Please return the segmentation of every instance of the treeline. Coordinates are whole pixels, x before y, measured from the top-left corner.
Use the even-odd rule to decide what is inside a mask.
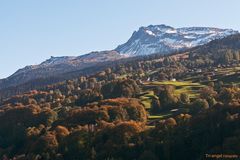
[[[240,36],[238,33],[237,35],[233,35],[222,39],[216,40],[213,41],[205,45],[198,47],[190,52],[189,54],[191,59],[197,62],[202,65],[206,64],[210,64],[214,65],[223,64],[239,63],[240,57]]]

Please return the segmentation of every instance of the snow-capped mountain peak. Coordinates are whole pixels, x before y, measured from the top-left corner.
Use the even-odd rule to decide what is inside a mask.
[[[175,28],[163,24],[161,25],[150,25],[147,27],[140,27],[138,31],[135,31],[129,40],[124,44],[118,46],[115,50],[122,54],[126,54],[130,56],[145,55],[156,53],[168,54],[176,51],[183,50],[201,45],[205,44],[215,39],[223,38],[230,35],[237,34],[238,32],[231,29],[224,29],[205,27],[195,27]]]
[[[114,61],[131,56],[146,55],[156,53],[165,54],[172,53],[176,51],[179,51],[205,44],[215,39],[219,39],[233,34],[237,34],[239,32],[229,29],[223,29],[203,27],[196,27],[174,28],[170,26],[164,25],[150,25],[147,27],[140,27],[139,30],[134,32],[129,40],[124,44],[119,46],[114,50],[97,52],[93,52],[79,56],[73,57],[69,56],[55,57],[50,58],[38,65],[30,65],[18,70],[12,75],[5,79],[0,80],[0,89],[19,85],[25,83],[34,79],[38,79],[61,75],[75,71],[82,70],[86,68],[93,67],[97,64]]]

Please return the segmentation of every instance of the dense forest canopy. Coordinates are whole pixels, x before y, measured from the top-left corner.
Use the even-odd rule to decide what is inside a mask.
[[[5,159],[50,160],[55,159],[59,160],[100,159],[138,159],[142,160],[173,159],[204,159],[206,154],[239,154],[240,150],[239,136],[240,126],[240,90],[239,86],[240,74],[239,58],[240,54],[240,35],[235,35],[220,40],[216,40],[206,45],[195,48],[186,52],[169,55],[153,55],[141,57],[136,57],[106,64],[89,70],[93,74],[83,74],[79,72],[70,73],[65,76],[66,80],[57,83],[54,79],[26,84],[1,91],[0,112],[0,158]]]

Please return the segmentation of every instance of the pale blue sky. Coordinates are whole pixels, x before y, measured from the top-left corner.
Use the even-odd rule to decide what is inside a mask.
[[[118,45],[123,43],[128,40],[134,30],[136,30],[141,26],[147,26],[151,24],[166,24],[174,27],[197,26],[207,26],[225,28],[231,28],[236,30],[240,30],[239,12],[240,0],[0,0],[0,78],[6,77],[13,73],[18,69],[31,64],[38,64],[51,56],[74,55],[80,55],[91,51],[113,49]]]

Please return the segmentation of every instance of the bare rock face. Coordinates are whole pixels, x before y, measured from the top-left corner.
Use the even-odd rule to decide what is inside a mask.
[[[139,30],[134,32],[131,37],[127,42],[123,44],[118,46],[115,50],[122,54],[126,54],[129,56],[147,55],[155,53],[163,54],[167,54],[172,53],[178,51],[184,50],[201,45],[207,44],[209,42],[216,39],[220,39],[226,37],[230,35],[237,34],[238,32],[231,29],[224,29],[204,27],[194,27],[178,28],[174,28],[170,26],[162,25],[151,25],[147,27],[140,27]]]

